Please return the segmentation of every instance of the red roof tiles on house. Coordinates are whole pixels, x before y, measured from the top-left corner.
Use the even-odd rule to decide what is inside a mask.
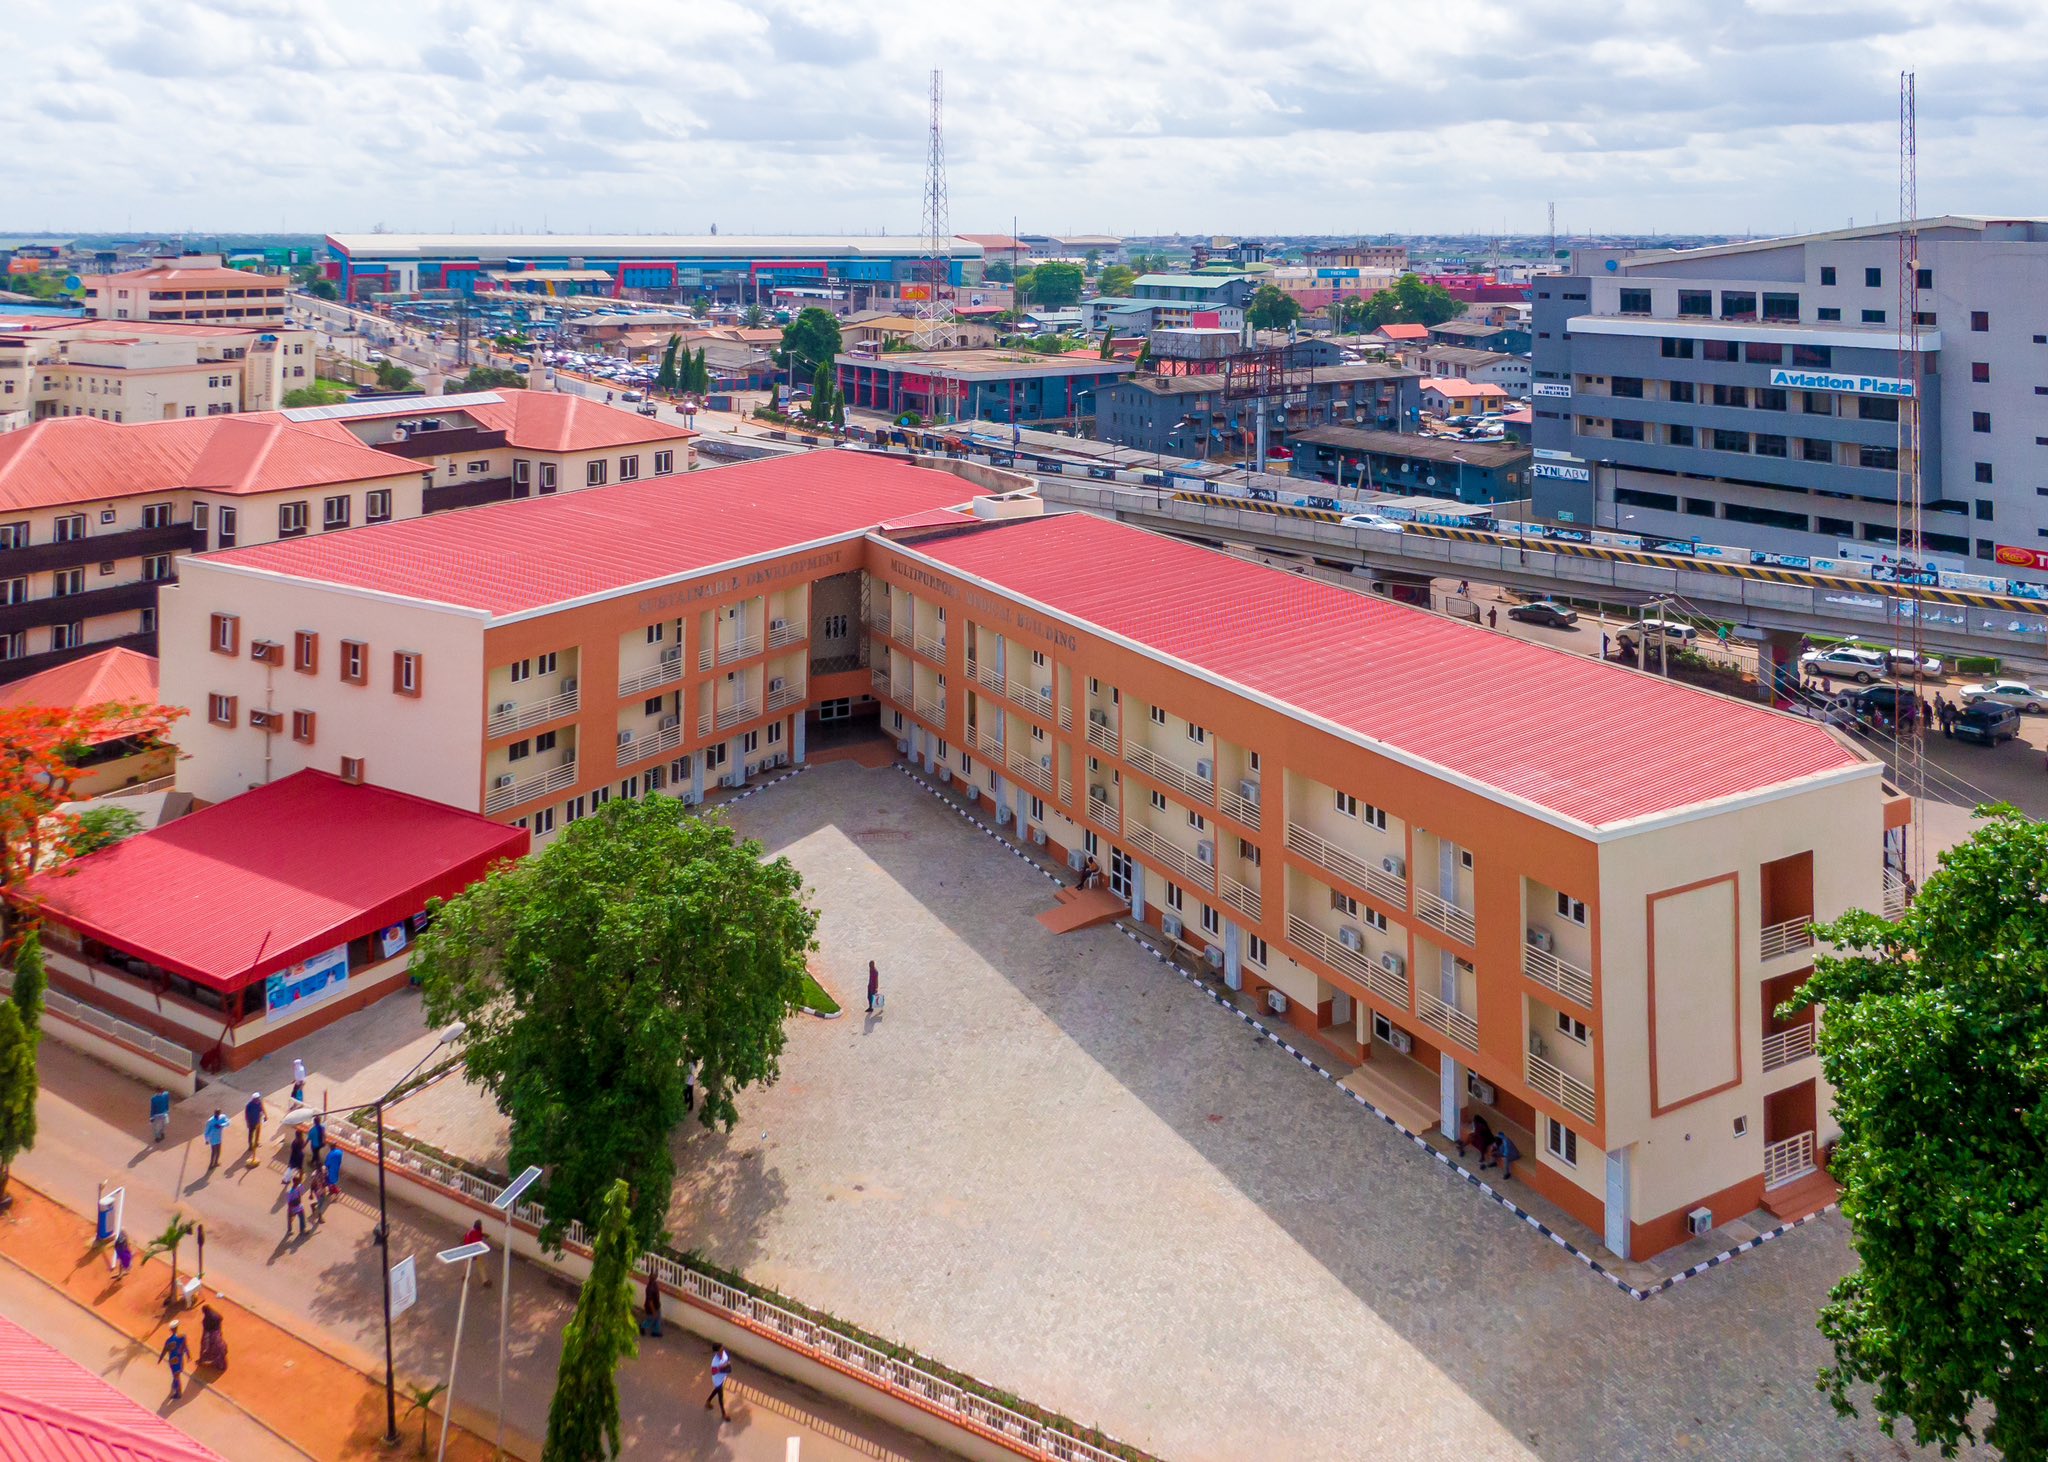
[[[212,989],[230,991],[417,912],[428,897],[452,897],[502,859],[522,856],[530,845],[527,831],[425,799],[305,769],[25,881],[8,893],[18,904],[38,906],[50,917]]]
[[[1410,324],[1396,323],[1380,325],[1376,333],[1384,338],[1394,340],[1426,340],[1428,336],[1428,328],[1420,324]]]
[[[63,1355],[10,1320],[0,1316],[0,1458],[10,1462],[225,1462],[222,1458],[82,1366]]]
[[[981,490],[951,474],[853,451],[825,451],[461,510],[323,536],[283,541],[205,555],[194,561],[302,578],[505,616],[675,578],[868,531],[883,521],[968,502]]]
[[[506,431],[509,445],[516,449],[551,452],[573,452],[650,442],[687,439],[697,434],[684,428],[567,393],[513,389],[502,392],[502,402],[461,407],[489,429]]]
[[[1412,762],[1434,767],[1496,796],[1580,826],[1602,829],[1820,776],[1878,770],[1814,723],[1100,519],[1069,514],[1011,522],[894,548],[966,574],[1224,682],[1278,702]]]
[[[83,709],[110,704],[148,706],[157,703],[159,678],[157,657],[118,646],[38,672],[0,687],[0,709],[42,708]],[[128,728],[109,723],[95,739],[95,743],[121,738]]]

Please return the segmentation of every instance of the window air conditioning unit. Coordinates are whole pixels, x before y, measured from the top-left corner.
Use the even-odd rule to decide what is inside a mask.
[[[1481,1104],[1490,1106],[1495,1104],[1497,1095],[1495,1087],[1490,1083],[1467,1071],[1467,1092],[1473,1099]]]
[[[1041,827],[1033,826],[1030,831],[1030,838],[1032,843],[1037,846],[1043,846],[1046,842],[1045,830]]]
[[[1198,842],[1196,846],[1196,853],[1198,861],[1205,865],[1213,865],[1215,858],[1215,845],[1213,841],[1204,840]]]
[[[1405,977],[1405,960],[1404,955],[1391,951],[1381,953],[1379,962],[1383,969],[1397,977]]]
[[[516,703],[512,701],[503,701],[496,704],[493,709],[493,716],[503,716],[516,711]]]
[[[1687,1215],[1687,1225],[1689,1234],[1693,1236],[1706,1235],[1714,1226],[1714,1218],[1711,1208],[1701,1207],[1690,1211]]]
[[[782,677],[772,677],[768,684],[768,693],[773,694],[782,692],[786,686],[786,679]]]
[[[1259,782],[1249,779],[1243,779],[1238,784],[1237,791],[1241,799],[1255,806],[1259,803]]]
[[[1362,952],[1363,940],[1361,931],[1354,926],[1346,925],[1338,929],[1338,941],[1346,949],[1355,953]]]
[[[1383,872],[1397,879],[1405,878],[1405,861],[1397,855],[1386,855],[1381,860],[1380,866]]]
[[[1547,954],[1555,953],[1555,937],[1549,930],[1532,927],[1526,930],[1528,944]]]
[[[674,730],[679,727],[680,719],[678,715],[672,714],[661,717],[659,728],[664,731]]]
[[[514,784],[514,777],[510,774],[498,774],[493,781],[494,789],[501,790],[509,788]]]
[[[1100,709],[1091,709],[1088,714],[1089,721],[1095,724],[1106,727],[1110,724],[1107,711]]]
[[[561,693],[566,694],[575,693],[579,687],[578,677],[572,676],[565,676],[560,683]]]
[[[1213,779],[1213,762],[1207,758],[1197,760],[1195,767],[1195,775],[1199,780],[1208,781]]]
[[[1413,1042],[1412,1037],[1405,1031],[1393,1028],[1387,1042],[1397,1053],[1405,1055],[1412,1053]]]
[[[1211,945],[1206,950],[1205,957],[1211,968],[1221,968],[1224,961],[1224,952],[1219,946]]]
[[[1183,932],[1183,925],[1181,920],[1176,914],[1168,913],[1162,917],[1162,931],[1168,939],[1179,939]]]

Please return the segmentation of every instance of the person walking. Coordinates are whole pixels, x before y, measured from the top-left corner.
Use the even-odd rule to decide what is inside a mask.
[[[307,1132],[308,1154],[312,1168],[317,1171],[323,1164],[323,1150],[327,1144],[327,1138],[324,1117],[316,1114]]]
[[[660,1338],[662,1334],[662,1295],[657,1277],[650,1267],[645,1288],[638,1325],[640,1334]]]
[[[222,1373],[228,1365],[228,1353],[224,1335],[223,1318],[210,1304],[202,1305],[202,1329],[198,1365]]]
[[[171,1096],[167,1089],[159,1088],[149,1098],[149,1117],[153,1140],[160,1143],[165,1139],[171,1104]]]
[[[867,999],[867,1011],[872,1014],[878,1010],[880,1001],[879,972],[877,964],[872,959],[868,966]]]
[[[1489,628],[1497,628],[1498,610],[1497,606],[1490,606],[1487,612],[1487,620]]]
[[[291,1100],[294,1105],[302,1105],[304,1100],[304,1089],[307,1078],[307,1072],[302,1059],[295,1056],[292,1063],[293,1079],[291,1090]]]
[[[126,1233],[122,1230],[116,1234],[114,1245],[115,1276],[117,1280],[126,1278],[131,1271],[134,1257],[132,1246]]]
[[[483,1221],[480,1217],[473,1220],[472,1224],[464,1236],[463,1244],[471,1244],[486,1243]],[[469,1273],[480,1277],[482,1286],[486,1288],[492,1287],[488,1263],[471,1266]]]
[[[204,1139],[209,1151],[208,1172],[217,1169],[220,1161],[223,1139],[228,1126],[228,1120],[220,1109],[216,1108],[205,1124]]]
[[[685,1081],[685,1096],[686,1112],[694,1112],[696,1092],[696,1082],[698,1070],[698,1062],[692,1061],[686,1066]]]
[[[1457,1144],[1458,1155],[1463,1158],[1468,1144],[1477,1151],[1482,1160],[1486,1158],[1494,1140],[1494,1133],[1484,1115],[1475,1112],[1472,1119],[1470,1139],[1460,1138]]]
[[[267,1115],[267,1110],[260,1092],[251,1094],[244,1108],[244,1118],[247,1136],[247,1159],[251,1166],[256,1162],[256,1150],[260,1141],[262,1125]]]
[[[306,1170],[307,1150],[306,1136],[303,1131],[295,1131],[289,1152],[287,1166],[293,1176],[302,1178]]]
[[[343,1153],[337,1145],[329,1148],[319,1175],[321,1180],[318,1215],[324,1221],[325,1207],[339,1195],[339,1179],[343,1162]]]
[[[171,1376],[171,1399],[178,1399],[182,1394],[182,1380],[189,1353],[189,1343],[180,1331],[180,1322],[175,1319],[169,1322],[169,1333],[157,1359],[168,1362]]]
[[[711,1364],[711,1390],[705,1401],[705,1409],[709,1411],[715,1403],[719,1411],[721,1422],[729,1420],[725,1397],[725,1389],[731,1373],[732,1363],[729,1351],[721,1344],[714,1348]]]
[[[302,1177],[296,1171],[286,1178],[286,1213],[285,1238],[290,1239],[294,1220],[297,1224],[300,1236],[305,1237],[309,1231],[304,1207],[305,1189]]]

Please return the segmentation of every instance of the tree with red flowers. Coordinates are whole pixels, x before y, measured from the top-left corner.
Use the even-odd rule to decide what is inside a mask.
[[[187,712],[163,705],[108,703],[85,707],[24,707],[0,709],[0,887],[11,886],[29,875],[75,856],[89,836],[76,817],[56,815],[55,809],[70,798],[73,785],[83,775],[94,752],[115,740],[146,748],[162,745],[170,726]]]

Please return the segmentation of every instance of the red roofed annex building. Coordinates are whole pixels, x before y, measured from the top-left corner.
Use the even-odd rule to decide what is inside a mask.
[[[805,754],[807,723],[877,715],[905,754],[983,803],[991,820],[1075,863],[1092,854],[1132,913],[1360,1068],[1347,1082],[1414,1130],[1461,1131],[1477,1112],[1522,1149],[1516,1175],[1638,1257],[1682,1241],[1692,1224],[1814,1202],[1830,1107],[1806,1024],[1773,1014],[1811,969],[1808,921],[1883,902],[1886,837],[1908,816],[1874,762],[1821,726],[1084,515],[1039,516],[1035,497],[1000,496],[924,466],[838,450],[699,473],[665,497],[637,484],[197,558],[165,601],[165,695],[195,706],[180,781],[215,800],[302,766],[341,771],[550,834],[609,798],[741,781]]]
[[[454,896],[502,860],[522,857],[530,845],[527,833],[426,799],[303,770],[22,882],[7,895],[17,907],[40,913],[52,990],[197,1055],[204,1070],[237,1069],[316,1027],[360,1008],[406,981],[410,945],[428,898]],[[193,1090],[193,1072],[162,1044],[99,1029],[100,1053],[135,1072]],[[55,1018],[79,1025],[67,1006],[52,1003]]]
[[[0,1316],[0,1458],[8,1462],[226,1462],[219,1455],[6,1318]]]

